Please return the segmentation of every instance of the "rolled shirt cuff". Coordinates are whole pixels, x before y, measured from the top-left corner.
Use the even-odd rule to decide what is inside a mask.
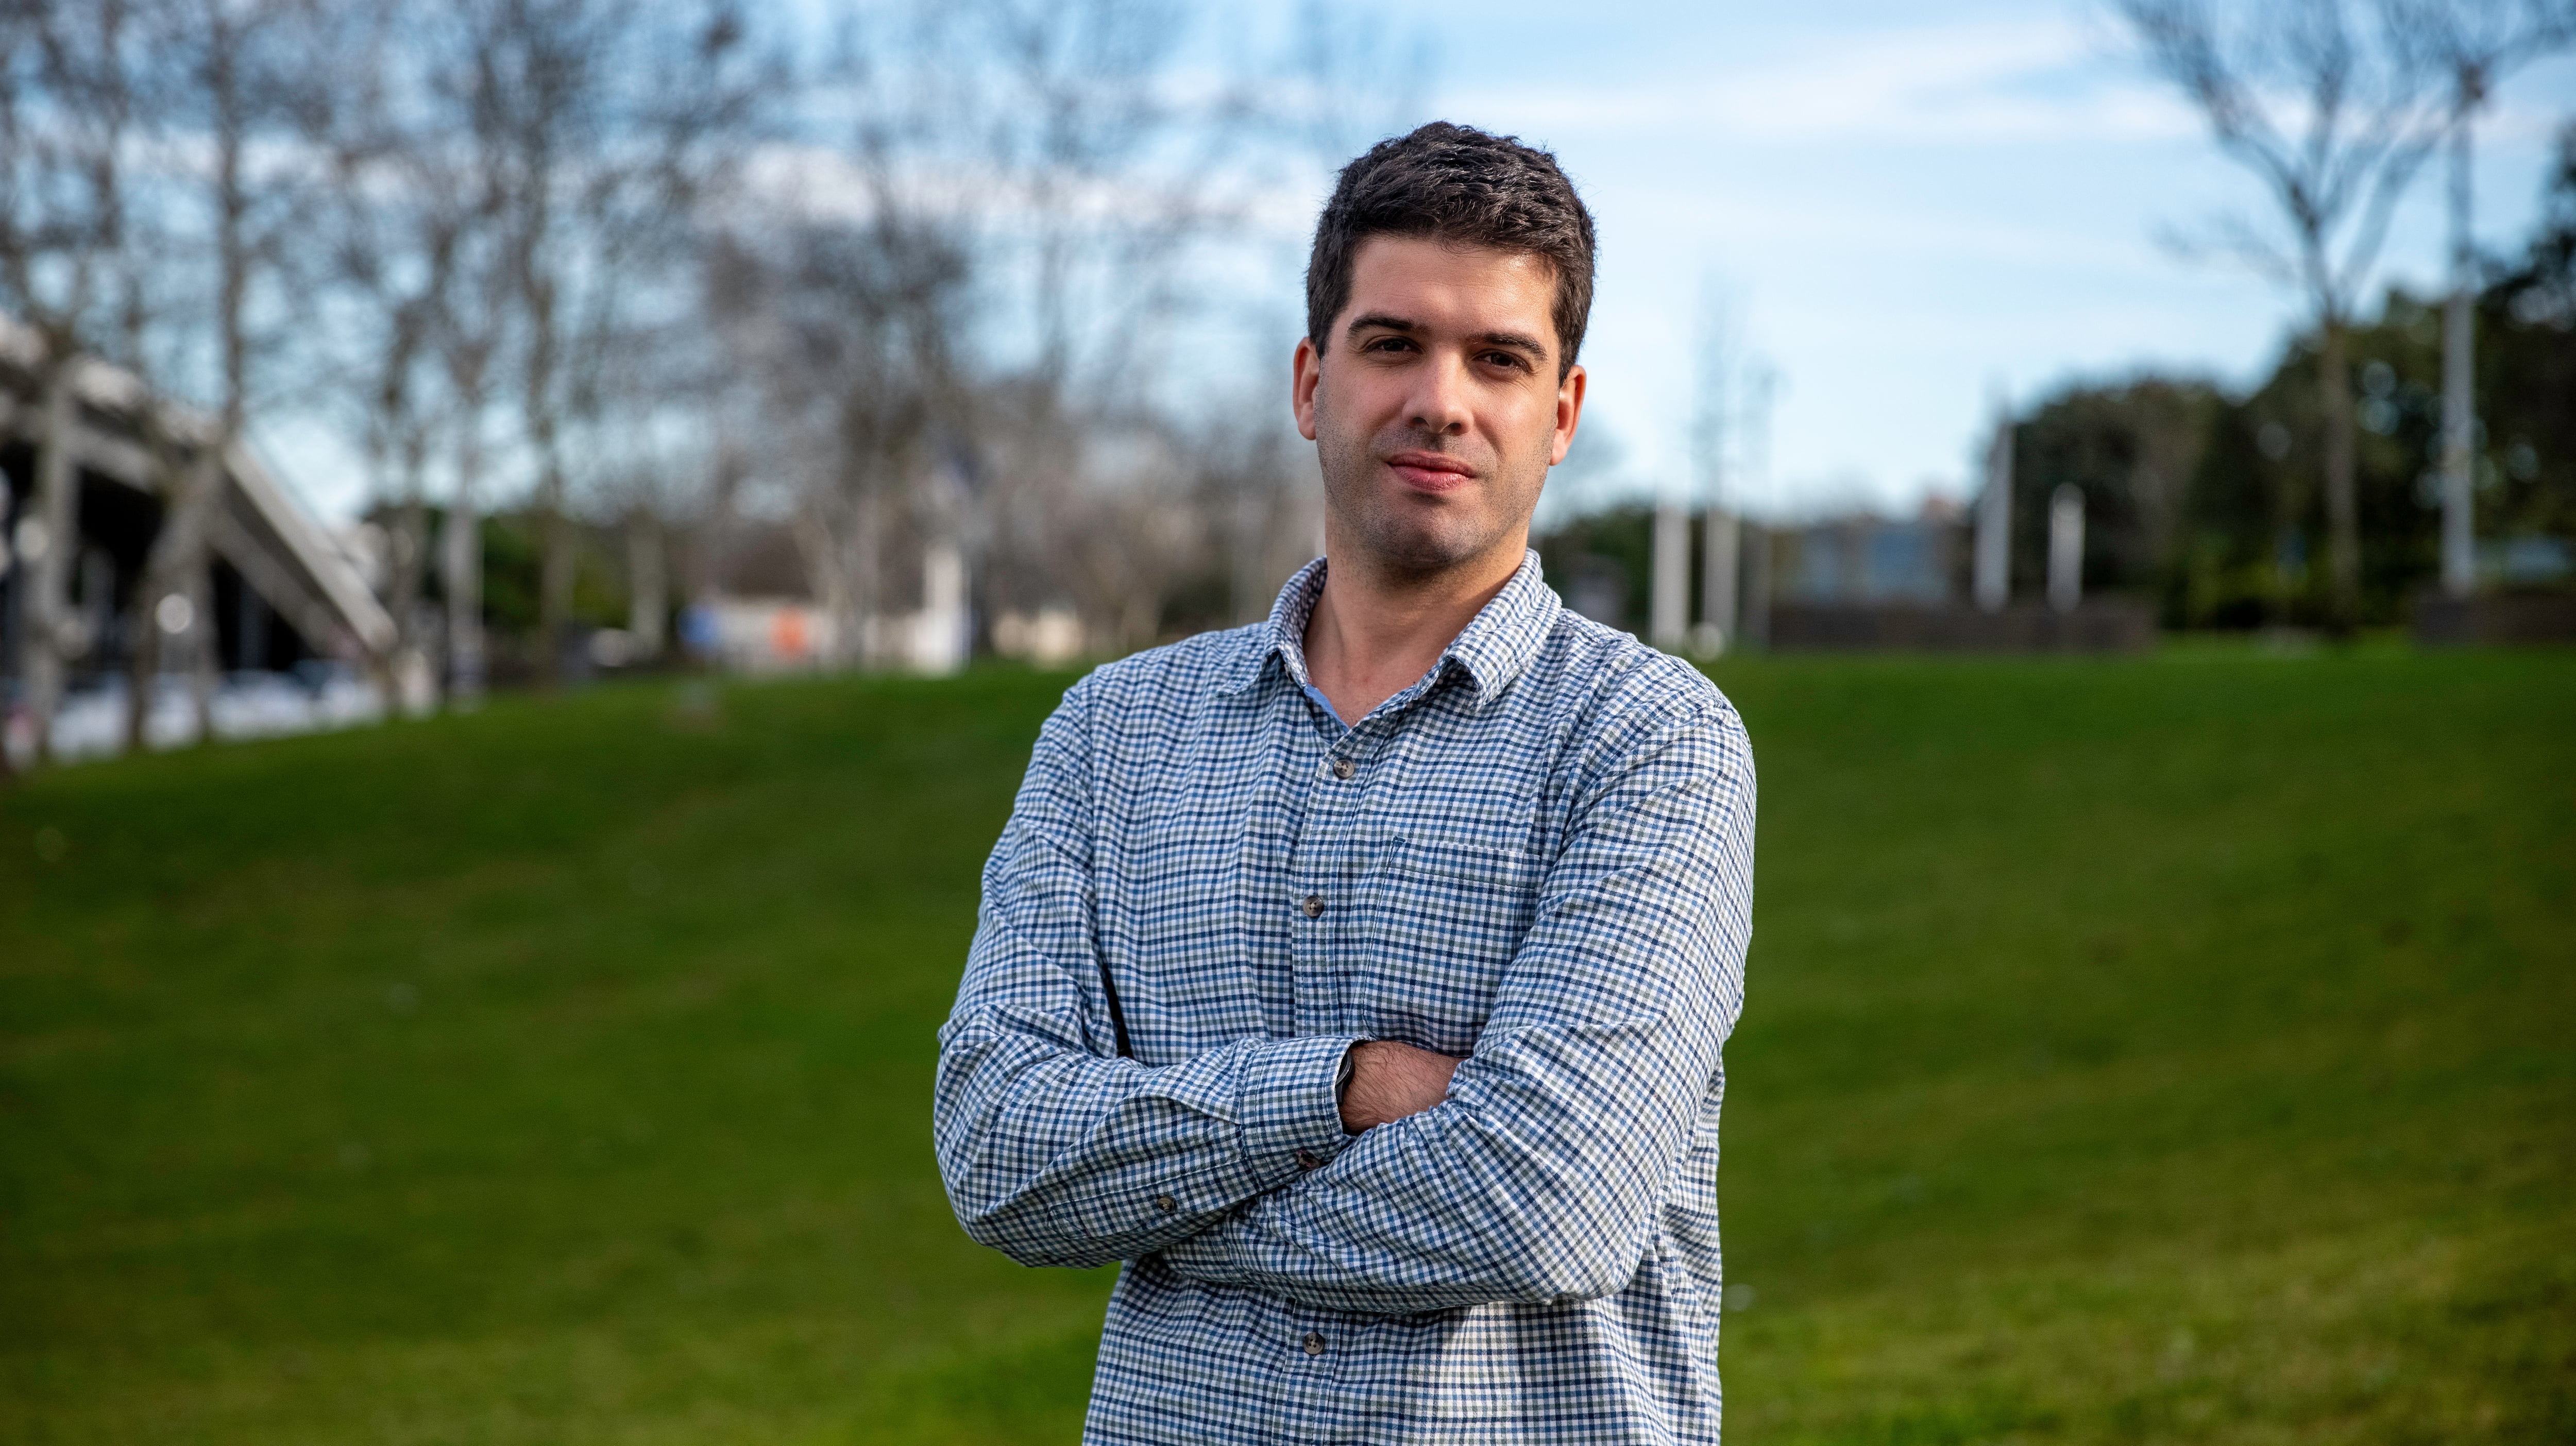
[[[1345,1057],[1358,1041],[1355,1037],[1311,1036],[1252,1044],[1241,1070],[1236,1112],[1246,1164],[1258,1178],[1280,1181],[1331,1162],[1347,1141],[1340,1117],[1339,1088]]]

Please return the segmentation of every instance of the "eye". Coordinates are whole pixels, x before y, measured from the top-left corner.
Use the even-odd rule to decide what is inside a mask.
[[[1529,366],[1527,359],[1518,353],[1504,350],[1489,350],[1481,356],[1487,364],[1513,370],[1527,370]]]
[[[1372,339],[1362,345],[1363,352],[1390,352],[1413,349],[1413,344],[1410,339],[1397,335],[1385,335]]]

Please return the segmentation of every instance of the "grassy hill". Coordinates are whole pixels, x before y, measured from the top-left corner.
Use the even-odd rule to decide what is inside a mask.
[[[817,1442],[1071,1440],[1108,1275],[1026,1271],[966,1243],[949,1218],[928,1153],[931,1053],[970,931],[975,874],[1062,678],[993,671],[954,681],[619,688],[373,731],[66,770],[0,796],[0,1439],[16,1442]],[[1763,661],[1718,669],[1754,731],[1764,803],[1749,1011],[1728,1055],[1726,1367],[1732,1441],[2549,1441],[2576,1439],[2576,657],[2351,655],[2292,661],[2214,650],[2119,663]]]

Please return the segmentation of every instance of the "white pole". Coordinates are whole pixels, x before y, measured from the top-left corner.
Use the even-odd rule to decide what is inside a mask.
[[[1668,498],[1659,503],[1654,514],[1652,543],[1649,641],[1658,648],[1676,652],[1684,643],[1687,629],[1689,573],[1689,518],[1680,501]]]
[[[1737,623],[1738,561],[1741,548],[1739,520],[1733,513],[1713,505],[1706,513],[1702,583],[1700,651],[1712,656],[1721,655],[1735,635]]]
[[[2008,414],[1999,408],[1995,436],[1988,453],[1986,485],[1979,501],[1974,538],[1973,577],[1974,601],[1983,612],[1998,612],[2008,603],[2013,470],[2013,425]]]
[[[2051,494],[2047,595],[2049,606],[2060,614],[2073,612],[2081,600],[2081,587],[2085,500],[2082,491],[2072,483],[2060,484]]]
[[[1769,365],[1756,363],[1745,375],[1737,494],[1744,499],[1763,499],[1774,516],[1782,509],[1771,480],[1771,409],[1780,389],[1780,374]],[[1739,533],[1742,578],[1739,638],[1754,649],[1768,649],[1771,641],[1772,569],[1773,532],[1770,523],[1744,526]]]
[[[2466,597],[2475,589],[2473,493],[2474,403],[2474,264],[2471,212],[2471,109],[2475,102],[2475,79],[2464,73],[2453,125],[2450,185],[2452,284],[2445,315],[2442,474],[2442,587],[2449,596]]]
[[[470,709],[479,704],[485,683],[485,651],[481,615],[483,591],[476,492],[482,460],[480,419],[469,411],[462,422],[455,489],[441,539],[442,578],[447,610],[446,630],[449,699],[454,706]]]
[[[1771,474],[1771,410],[1780,390],[1781,374],[1766,364],[1757,364],[1747,378],[1740,495],[1749,501],[1758,497],[1775,518],[1783,510]]]
[[[1701,590],[1697,625],[1692,632],[1692,651],[1706,657],[1721,656],[1735,636],[1737,612],[1737,573],[1740,548],[1738,520],[1728,507],[1726,448],[1730,432],[1726,410],[1729,370],[1723,319],[1703,296],[1698,363],[1698,408],[1693,438],[1699,474],[1699,492],[1703,508]]]
[[[936,676],[954,674],[965,666],[971,642],[967,603],[967,576],[963,552],[954,542],[943,539],[926,545],[923,554],[923,602],[917,630],[913,664],[919,671]]]

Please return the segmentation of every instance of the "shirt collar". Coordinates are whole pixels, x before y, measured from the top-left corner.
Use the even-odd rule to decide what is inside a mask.
[[[1451,643],[1427,678],[1453,665],[1468,675],[1480,706],[1502,693],[1536,659],[1563,606],[1544,582],[1539,554],[1527,549],[1515,574]],[[1291,679],[1301,688],[1311,686],[1302,640],[1325,581],[1328,560],[1318,557],[1293,576],[1280,591],[1266,627],[1252,633],[1243,652],[1220,689],[1234,693],[1252,685],[1271,657],[1277,656]]]

